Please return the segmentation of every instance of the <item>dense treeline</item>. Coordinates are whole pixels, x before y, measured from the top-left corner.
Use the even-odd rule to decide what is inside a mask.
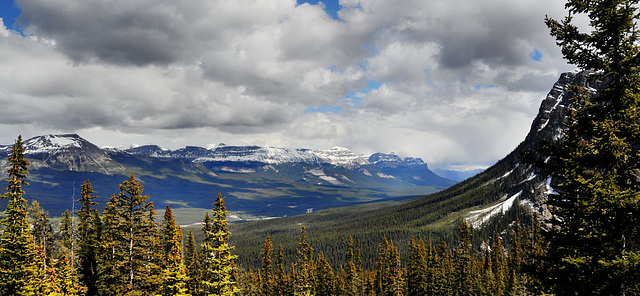
[[[517,222],[514,232],[515,241],[509,249],[504,246],[500,234],[496,234],[492,244],[474,248],[472,244],[472,231],[464,221],[458,229],[458,240],[454,246],[448,246],[445,241],[436,242],[410,239],[408,259],[403,261],[394,242],[384,237],[378,247],[377,258],[374,270],[363,268],[360,249],[354,247],[353,240],[349,238],[345,252],[345,261],[335,269],[326,260],[323,252],[316,252],[308,242],[305,227],[300,231],[294,260],[287,267],[281,245],[275,250],[269,235],[264,242],[261,254],[261,267],[255,271],[249,270],[243,273],[239,282],[241,286],[241,294],[246,295],[532,295],[539,290],[539,283],[525,271],[536,266],[535,258],[541,254],[542,246],[542,239],[539,228],[535,227],[524,230]]]
[[[548,232],[542,233],[535,215],[530,227],[522,227],[516,221],[510,233],[494,232],[492,240],[486,239],[487,229],[482,230],[480,239],[475,238],[466,222],[461,222],[454,239],[436,241],[417,239],[407,229],[420,229],[454,211],[495,200],[497,188],[489,186],[476,187],[473,182],[485,182],[489,174],[462,183],[459,187],[395,207],[383,215],[373,213],[356,218],[354,225],[333,225],[332,231],[342,233],[345,247],[342,251],[337,244],[310,243],[305,226],[301,225],[295,251],[285,252],[280,242],[276,250],[270,235],[266,235],[262,249],[253,259],[261,261],[257,269],[243,269],[229,242],[230,234],[224,199],[218,194],[211,216],[205,215],[202,228],[202,242],[197,244],[194,231],[189,231],[184,245],[180,227],[176,225],[171,209],[167,207],[162,222],[157,222],[154,206],[133,175],[119,186],[119,193],[112,195],[102,214],[95,209],[95,192],[88,181],[83,184],[77,220],[67,211],[55,233],[45,212],[36,201],[28,207],[24,194],[28,169],[21,137],[16,141],[9,158],[8,185],[2,197],[8,200],[0,240],[0,295],[403,295],[640,295],[640,116],[640,31],[637,26],[639,0],[569,0],[566,6],[570,13],[563,21],[546,20],[566,59],[584,70],[594,71],[592,78],[607,82],[602,90],[570,88],[571,102],[563,135],[544,147],[539,167],[550,170],[557,193],[550,194],[547,204],[553,215]],[[571,22],[575,14],[585,14],[590,20],[588,31],[581,30]],[[354,247],[377,245],[376,259]],[[387,228],[377,232],[370,231],[383,218]],[[324,250],[335,256],[331,264]],[[510,237],[510,244],[505,244],[504,237]]]
[[[522,232],[519,222],[514,229],[512,248],[504,248],[502,238],[498,233],[491,245],[473,248],[471,230],[465,222],[461,223],[457,235],[457,243],[450,248],[444,240],[435,242],[412,238],[406,247],[408,251],[402,260],[396,243],[384,236],[377,241],[373,238],[369,241],[378,245],[373,269],[363,264],[362,253],[349,236],[344,249],[328,248],[329,253],[343,253],[343,262],[330,264],[322,251],[316,251],[308,239],[305,226],[301,227],[295,252],[284,254],[281,243],[276,250],[268,234],[259,255],[260,267],[256,270],[236,266],[237,257],[229,243],[230,235],[224,198],[219,194],[213,206],[212,217],[207,212],[203,218],[201,243],[197,243],[193,230],[188,231],[185,242],[181,229],[176,223],[170,207],[166,208],[161,222],[157,222],[154,206],[133,174],[119,186],[119,193],[111,196],[103,212],[98,212],[95,192],[89,180],[82,184],[77,217],[66,210],[57,231],[53,230],[47,214],[35,200],[28,209],[23,188],[29,170],[20,136],[12,149],[7,191],[2,197],[9,200],[4,219],[0,253],[0,294],[5,295],[455,295],[520,295],[535,287],[531,277],[522,272],[537,248],[521,248],[521,243],[538,246],[540,242],[535,226]]]
[[[156,221],[156,211],[148,195],[143,195],[143,187],[132,175],[119,186],[119,193],[112,195],[103,212],[97,211],[93,187],[89,181],[83,183],[81,189],[80,208],[75,219],[67,210],[63,215],[58,231],[54,232],[46,213],[35,200],[28,209],[23,188],[28,172],[28,163],[24,156],[23,140],[19,136],[14,145],[9,160],[10,165],[7,192],[1,196],[8,200],[0,242],[0,295],[232,295],[238,290],[234,280],[237,274],[234,262],[236,256],[231,254],[232,247],[227,243],[229,236],[226,208],[222,196],[218,194],[213,211],[213,218],[206,214],[203,227],[204,238],[197,254],[193,235],[188,236],[185,253],[183,249],[182,229],[176,224],[171,209],[167,206],[161,223]]]

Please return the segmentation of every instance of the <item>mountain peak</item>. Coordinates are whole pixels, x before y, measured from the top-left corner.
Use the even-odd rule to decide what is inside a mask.
[[[24,141],[25,153],[32,154],[47,153],[64,149],[77,148],[82,148],[88,142],[76,134],[64,134],[58,135],[48,134],[50,135],[37,136]]]

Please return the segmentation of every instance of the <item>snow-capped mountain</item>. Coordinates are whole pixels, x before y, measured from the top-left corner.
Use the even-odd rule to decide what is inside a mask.
[[[335,147],[325,150],[295,149],[272,147],[219,145],[209,148],[190,146],[175,150],[164,149],[155,145],[138,146],[123,150],[112,148],[100,148],[75,134],[61,135],[45,135],[24,140],[25,154],[30,162],[30,188],[34,196],[48,197],[39,201],[52,212],[69,208],[61,205],[58,200],[65,200],[74,193],[68,190],[90,179],[99,192],[113,193],[131,172],[145,182],[145,191],[150,190],[152,199],[169,204],[179,204],[186,207],[209,207],[212,202],[202,197],[219,191],[229,198],[230,207],[252,215],[279,216],[303,213],[310,208],[318,209],[330,206],[348,205],[353,203],[407,196],[423,195],[455,184],[455,182],[435,175],[420,158],[410,158],[402,159],[395,155],[378,153],[371,157],[363,157],[343,147]],[[6,167],[11,145],[0,146],[0,166]]]
[[[369,164],[366,158],[360,157],[346,148],[340,147],[335,147],[325,150],[295,149],[271,147],[247,146],[228,146],[223,144],[212,148],[188,147],[176,150],[167,150],[153,145],[136,147],[126,150],[126,152],[160,158],[182,158],[202,163],[207,162],[233,162],[260,163],[276,165],[287,163],[327,164],[341,166],[356,166]]]
[[[23,145],[25,149],[25,155],[32,161],[31,168],[38,168],[44,166],[48,166],[57,169],[76,171],[97,171],[108,174],[119,173],[123,172],[124,166],[113,160],[107,151],[100,148],[86,140],[75,134],[65,134],[61,135],[47,135],[35,137],[23,141]],[[11,152],[12,145],[4,145],[0,147],[0,156],[4,158]]]

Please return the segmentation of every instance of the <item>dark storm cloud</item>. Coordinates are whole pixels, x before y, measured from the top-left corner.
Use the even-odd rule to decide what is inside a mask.
[[[174,1],[41,1],[18,0],[17,4],[23,10],[18,22],[27,28],[27,32],[55,40],[58,48],[73,61],[83,63],[97,60],[115,64],[131,64],[140,66],[150,64],[168,64],[178,59],[184,49],[181,45],[184,41],[185,23],[178,11]]]
[[[501,157],[522,140],[542,98],[565,65],[543,22],[544,14],[562,14],[562,4],[554,0],[406,0],[401,2],[385,0],[341,0],[340,21],[327,16],[320,5],[297,5],[295,0],[108,0],[16,0],[23,13],[19,20],[27,37],[0,27],[0,102],[9,106],[0,110],[0,133],[16,126],[31,126],[27,130],[83,131],[111,139],[149,139],[158,144],[203,144],[201,138],[214,134],[245,143],[321,148],[341,145],[367,152],[403,151],[407,154],[427,160],[486,163]],[[528,56],[534,49],[544,54],[538,62]],[[322,110],[340,110],[334,115]]]

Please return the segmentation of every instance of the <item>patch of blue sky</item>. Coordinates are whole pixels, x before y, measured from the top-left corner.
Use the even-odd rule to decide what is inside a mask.
[[[476,83],[478,84],[474,84],[473,87],[475,89],[491,88],[495,88],[499,87],[499,85],[493,84],[488,84]]]
[[[311,106],[305,109],[304,113],[332,113],[336,114],[340,112],[342,109],[342,107],[333,105],[324,105],[326,106],[314,107],[316,106]]]
[[[343,106],[351,108],[357,108],[362,102],[363,97],[367,94],[374,90],[379,89],[384,83],[374,80],[368,80],[364,89],[358,91],[354,91],[350,90],[346,95],[342,97],[337,100],[336,104],[330,105],[318,106],[320,107],[311,106],[305,109],[304,113],[332,113],[336,114],[343,110]]]
[[[533,60],[537,62],[541,62],[541,61],[543,57],[544,56],[542,52],[537,49],[534,49],[533,51],[529,53],[529,57]]]
[[[322,0],[324,1],[316,0],[297,0],[297,5],[302,5],[300,4],[308,3],[312,5],[319,5],[319,2],[322,2],[323,7],[326,13],[331,17],[336,20],[339,20],[338,12],[340,8],[339,0]]]
[[[21,10],[17,6],[13,0],[4,0],[0,2],[0,18],[2,18],[4,24],[8,29],[13,30],[20,31],[20,29],[15,22],[17,18],[21,13]]]
[[[377,55],[377,49],[375,47],[365,43],[363,44],[363,48],[367,50],[373,56]]]

